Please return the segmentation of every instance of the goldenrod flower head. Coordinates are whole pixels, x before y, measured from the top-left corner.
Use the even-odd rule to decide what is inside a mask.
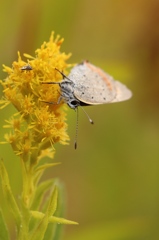
[[[19,52],[18,53],[18,60],[13,62],[12,68],[3,65],[4,69],[3,70],[8,74],[7,78],[3,81],[0,82],[4,89],[4,99],[0,101],[4,108],[10,102],[17,109],[18,113],[11,117],[11,119],[7,121],[7,125],[4,127],[10,127],[13,131],[5,136],[5,138],[12,146],[16,154],[21,156],[26,160],[28,159],[29,155],[34,153],[35,150],[38,158],[42,154],[46,153],[47,156],[49,151],[47,149],[57,142],[64,144],[66,144],[69,138],[67,134],[67,125],[65,122],[66,115],[63,103],[56,104],[60,95],[60,92],[58,84],[42,84],[42,82],[57,82],[61,81],[62,77],[55,69],[56,68],[67,73],[66,69],[71,66],[66,62],[70,56],[70,54],[61,53],[60,48],[63,41],[58,35],[55,39],[53,32],[48,42],[44,42],[39,49],[35,50],[35,58],[25,53],[26,61],[23,60]],[[54,104],[48,104],[44,102],[51,102]]]

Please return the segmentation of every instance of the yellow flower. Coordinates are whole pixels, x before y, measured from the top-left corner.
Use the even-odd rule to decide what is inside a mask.
[[[1,109],[11,103],[16,108],[17,112],[7,120],[3,128],[8,128],[12,130],[4,136],[6,142],[10,143],[15,154],[20,157],[22,174],[22,192],[20,197],[17,202],[13,194],[10,186],[9,179],[5,166],[2,160],[0,162],[0,176],[5,199],[13,214],[17,230],[17,239],[41,239],[47,238],[47,226],[51,227],[53,231],[52,235],[56,235],[55,229],[57,223],[66,224],[78,224],[75,222],[67,220],[56,215],[56,210],[58,201],[58,192],[61,188],[59,183],[54,180],[44,181],[40,181],[45,170],[60,163],[51,163],[39,162],[45,157],[53,158],[54,154],[54,144],[58,142],[62,144],[67,144],[69,139],[67,132],[65,105],[61,102],[57,104],[60,94],[60,89],[58,84],[41,84],[44,82],[58,82],[62,80],[61,74],[55,68],[67,74],[67,68],[72,66],[66,63],[71,54],[61,53],[60,48],[63,41],[59,36],[54,39],[54,34],[52,33],[49,41],[43,43],[41,47],[35,51],[35,58],[25,53],[26,61],[22,60],[20,53],[18,51],[18,60],[13,63],[11,68],[4,65],[4,70],[7,74],[6,79],[0,81],[3,88],[4,97],[0,100]],[[49,102],[53,104],[45,103]],[[48,233],[50,237],[50,231]]]
[[[5,80],[0,82],[4,89],[4,98],[0,101],[2,108],[6,106],[10,103],[16,108],[20,115],[16,115],[12,116],[11,120],[7,121],[8,125],[4,126],[12,128],[12,132],[6,135],[5,138],[12,146],[16,154],[19,155],[26,160],[36,151],[37,159],[40,158],[40,154],[48,153],[48,151],[44,151],[53,146],[57,142],[64,144],[68,143],[69,138],[67,134],[67,129],[65,108],[62,103],[56,104],[61,93],[60,92],[58,84],[53,84],[49,85],[40,83],[44,81],[49,82],[57,82],[61,81],[62,77],[55,69],[56,68],[67,73],[66,69],[71,66],[66,62],[70,56],[70,54],[61,53],[60,48],[63,41],[58,35],[55,39],[53,33],[52,33],[49,41],[43,43],[41,47],[35,51],[35,58],[25,53],[26,61],[22,60],[20,53],[18,51],[18,61],[14,61],[11,68],[4,65],[4,70],[8,75]],[[48,104],[44,101],[55,103],[55,104]]]

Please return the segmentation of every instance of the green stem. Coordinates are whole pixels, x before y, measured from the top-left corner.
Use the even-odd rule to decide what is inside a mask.
[[[22,171],[23,185],[22,198],[24,206],[28,209],[31,203],[32,198],[33,200],[34,191],[35,193],[34,188],[33,173],[32,169],[28,168],[30,169],[27,168],[26,164],[23,160],[22,158],[21,161]]]

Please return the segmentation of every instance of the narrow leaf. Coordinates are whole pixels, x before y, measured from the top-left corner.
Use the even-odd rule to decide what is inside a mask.
[[[48,168],[61,164],[62,163],[58,162],[56,163],[49,163],[51,164],[47,163],[49,164],[44,164],[40,166],[37,168],[36,167],[36,172],[40,171],[45,170]]]
[[[58,191],[59,189],[57,208],[55,214],[56,217],[61,218],[64,216],[66,206],[65,205],[65,190],[64,186],[62,182],[58,180],[56,183],[58,187]],[[58,224],[57,222],[55,231],[54,236],[54,240],[58,240],[61,239],[64,226],[63,224]]]
[[[58,191],[56,186],[55,186],[52,194],[50,199],[50,203],[48,207],[47,211],[49,215],[49,217],[53,215],[55,213],[57,206]]]
[[[41,183],[42,184],[39,184],[36,190],[35,196],[32,204],[31,207],[32,210],[38,210],[41,203],[43,199],[43,197],[46,191],[48,191],[50,187],[51,188],[53,186],[54,182],[54,180],[52,179]]]
[[[54,240],[55,233],[57,224],[49,223],[47,229],[45,233],[44,238],[43,240]]]
[[[61,164],[62,163],[57,162],[59,163],[44,164],[36,168],[35,172],[34,183],[36,185],[37,185],[41,178],[45,170],[51,167]]]
[[[57,188],[56,185],[51,196],[49,204],[47,208],[47,209],[46,213],[42,216],[42,219],[39,224],[37,228],[32,235],[31,240],[42,240],[44,237],[44,235],[46,231],[49,221],[49,217],[53,215],[56,209],[57,205],[57,197],[58,195]],[[38,215],[36,211],[36,216]]]
[[[66,219],[53,216],[49,218],[49,221],[53,223],[57,222],[55,223],[60,224],[74,225],[78,225],[78,223],[74,221],[71,221]]]
[[[50,216],[49,218],[49,222],[51,223],[64,224],[69,224],[78,225],[78,223],[73,221],[72,221],[62,218],[54,216]],[[41,212],[35,211],[31,211],[31,213],[33,217],[38,219],[40,220],[44,218],[45,214]]]
[[[3,216],[1,210],[0,211],[0,239],[5,240],[9,240],[9,237],[8,230],[4,221]]]
[[[33,202],[31,206],[31,209],[35,211],[35,210],[38,211],[41,206],[42,208],[42,202],[44,206],[44,202],[48,207],[48,201],[50,201],[46,198],[45,194],[47,190],[48,191],[51,187],[52,188],[54,184],[54,180],[52,179],[44,182],[43,182],[37,187],[36,192],[34,197]],[[30,221],[29,227],[30,231],[33,231],[37,225],[38,224],[37,219],[32,217]],[[44,200],[45,197],[45,202]]]
[[[11,209],[12,212],[18,229],[19,230],[21,223],[21,215],[18,207],[12,192],[11,189],[8,176],[6,169],[2,160],[0,160],[0,172],[3,192],[8,204]]]

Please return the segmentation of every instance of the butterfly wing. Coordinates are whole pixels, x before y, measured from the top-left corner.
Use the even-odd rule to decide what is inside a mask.
[[[112,103],[115,102],[119,102],[127,100],[131,98],[132,97],[132,93],[125,85],[118,81],[115,81],[116,95],[112,102]]]
[[[92,105],[102,104],[107,103],[123,101],[129,99],[131,96],[131,91],[126,88],[126,86],[119,82],[114,80],[112,77],[99,68],[93,65],[86,61],[85,61],[81,64],[79,64],[74,67],[71,71],[68,77],[74,84],[74,93],[75,97],[81,101],[81,102]]]

